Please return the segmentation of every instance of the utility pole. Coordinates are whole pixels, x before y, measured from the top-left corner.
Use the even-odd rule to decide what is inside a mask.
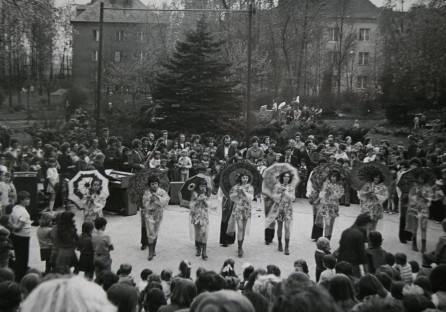
[[[247,130],[247,134],[249,134],[251,130],[251,111],[250,113],[251,107],[251,70],[252,62],[251,58],[252,40],[252,17],[254,12],[253,11],[253,5],[252,0],[251,0],[249,4],[248,21],[248,43],[247,54],[248,52],[247,59],[247,77],[246,100],[246,112]]]
[[[99,137],[100,134],[100,112],[101,96],[102,74],[102,57],[103,35],[103,30],[104,8],[104,4],[102,1],[100,4],[100,10],[99,33],[99,37],[98,60],[98,66],[97,81],[96,108],[96,132]]]

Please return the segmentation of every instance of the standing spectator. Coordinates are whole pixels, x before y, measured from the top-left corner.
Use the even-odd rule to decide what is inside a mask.
[[[45,261],[45,274],[50,273],[52,268],[51,261],[52,239],[50,235],[50,232],[52,228],[53,217],[52,213],[48,212],[44,212],[41,216],[39,222],[39,227],[37,230],[37,236],[40,248],[40,253],[41,261]]]
[[[75,254],[75,250],[78,238],[77,229],[76,229],[74,217],[75,217],[74,213],[65,211],[61,213],[58,220],[58,224],[56,236],[57,244],[57,256],[55,262],[55,267],[58,268],[69,269],[76,266],[78,262],[77,255]]]
[[[337,260],[340,261],[347,261],[353,266],[353,275],[357,277],[364,275],[366,271],[365,267],[367,264],[367,256],[365,248],[366,234],[373,221],[368,214],[360,214],[356,219],[354,225],[342,232]]]
[[[108,128],[103,128],[102,131],[102,135],[98,140],[98,148],[102,151],[103,151],[108,147],[109,141],[108,143],[110,133]]]
[[[82,233],[77,243],[77,248],[80,252],[80,256],[78,264],[75,270],[75,274],[80,273],[78,272],[83,271],[86,279],[92,280],[94,273],[94,263],[93,265],[94,257],[94,253],[92,241],[92,234],[94,229],[94,225],[91,221],[87,221],[82,224]]]
[[[441,223],[443,230],[443,236],[439,238],[439,240],[437,243],[435,252],[436,262],[438,264],[446,264],[446,219],[444,219]]]
[[[94,270],[97,278],[101,272],[106,271],[111,271],[111,266],[112,260],[109,252],[115,249],[112,243],[109,235],[105,234],[106,224],[107,226],[107,221],[104,217],[99,217],[95,220],[94,224],[97,231],[96,232],[92,239],[92,243],[94,252]]]
[[[51,212],[53,211],[57,192],[59,187],[59,175],[56,167],[57,163],[56,159],[52,158],[51,157],[48,161],[49,166],[46,172],[46,176],[47,184],[46,192],[50,195],[48,210]]]
[[[330,254],[330,242],[327,238],[323,237],[319,237],[316,243],[317,249],[315,252],[316,272],[315,277],[316,275],[316,282],[319,282],[320,276],[323,271],[324,271],[323,258],[325,255]]]
[[[25,274],[28,268],[29,252],[29,245],[31,233],[31,221],[30,216],[26,208],[30,203],[30,193],[23,191],[17,193],[18,203],[13,208],[10,217],[10,225],[12,229],[11,239],[13,243],[16,260],[14,269],[15,273],[16,281],[20,281]]]

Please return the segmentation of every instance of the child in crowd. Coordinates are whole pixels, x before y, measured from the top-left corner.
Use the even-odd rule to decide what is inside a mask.
[[[2,226],[0,226],[0,268],[7,268],[9,265],[9,261],[10,259],[14,259],[14,255],[13,246],[11,240],[9,239],[10,231],[6,228]]]
[[[435,263],[435,255],[431,253],[424,253],[422,257],[422,265],[419,271],[418,276],[419,277],[424,276],[428,278],[430,278],[431,273],[433,269],[433,268],[432,264]]]
[[[181,181],[186,181],[189,177],[189,171],[192,167],[192,163],[191,158],[190,158],[187,156],[188,152],[186,149],[184,149],[180,152],[180,156],[177,163],[177,167],[179,168],[181,177]]]
[[[137,284],[137,288],[140,293],[145,289],[148,283],[148,279],[151,274],[153,273],[152,270],[145,268],[147,269],[143,269],[140,274],[141,281]]]
[[[323,237],[319,237],[316,243],[317,250],[316,248],[315,254],[316,270],[316,282],[319,282],[320,276],[323,271],[324,271],[323,258],[325,255],[330,254],[330,242],[327,238]]]
[[[335,269],[336,263],[336,259],[333,255],[329,254],[323,256],[323,264],[325,268],[325,270],[321,273],[319,283],[322,283],[329,280],[336,275]]]
[[[411,266],[407,263],[407,258],[406,254],[402,253],[396,253],[395,256],[396,267],[400,273],[401,275],[402,281],[410,285],[413,281],[412,272]]]
[[[379,267],[386,264],[386,260],[387,252],[381,247],[383,239],[381,233],[377,231],[372,231],[369,235],[369,247],[366,252],[367,252],[368,261],[369,269],[369,273],[374,274]]]
[[[132,276],[130,275],[132,271],[132,267],[130,264],[126,263],[122,264],[121,264],[119,269],[117,272],[117,274],[119,278],[118,283],[123,283],[128,284],[128,285],[133,287],[136,286],[136,285]]]
[[[5,183],[9,188],[8,192],[9,204],[15,204],[17,200],[17,192],[15,187],[12,181],[11,174],[10,172],[6,172],[5,175]]]
[[[152,168],[160,168],[161,164],[161,153],[159,151],[155,151],[152,158],[151,159],[149,163],[149,167]]]
[[[408,262],[411,268],[412,272],[412,280],[415,281],[417,277],[420,270],[420,267],[417,261],[413,260]]]
[[[94,272],[94,263],[93,265],[94,257],[94,253],[92,241],[92,235],[94,228],[93,222],[87,221],[82,224],[82,233],[78,240],[77,245],[77,249],[79,250],[80,254],[78,265],[75,270],[75,274],[77,274],[81,271],[83,271],[86,278],[90,280],[93,278]]]
[[[97,217],[94,223],[96,230],[96,235],[93,236],[92,241],[93,248],[94,252],[94,258],[93,262],[94,266],[94,271],[97,277],[103,271],[111,271],[112,260],[109,252],[115,249],[112,243],[109,235],[105,234],[106,224],[107,226],[107,220],[102,217]]]
[[[243,271],[243,279],[240,283],[239,288],[239,290],[244,291],[247,284],[249,280],[250,275],[254,272],[254,267],[248,263],[246,263],[242,265]]]
[[[45,274],[50,273],[52,268],[51,261],[52,239],[50,235],[50,232],[52,228],[53,217],[52,213],[48,212],[43,212],[39,220],[39,226],[37,230],[37,236],[40,248],[40,253],[41,261],[45,261]]]
[[[48,161],[48,166],[49,166],[46,172],[47,186],[46,191],[50,196],[50,198],[48,210],[52,212],[54,207],[57,190],[59,182],[59,175],[56,166],[57,166],[57,162],[55,158],[50,158]]]
[[[163,292],[165,296],[166,300],[168,300],[170,299],[171,291],[171,285],[173,272],[172,271],[168,269],[163,269],[160,276],[161,280],[161,284]]]
[[[0,170],[0,216],[5,215],[5,208],[9,203],[8,192],[9,194],[9,188],[5,182],[5,172]]]

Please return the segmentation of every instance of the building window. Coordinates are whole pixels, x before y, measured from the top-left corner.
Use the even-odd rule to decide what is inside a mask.
[[[340,52],[336,51],[332,51],[330,52],[329,53],[329,62],[332,64],[338,64],[338,63],[340,59]]]
[[[93,40],[95,41],[99,41],[99,31],[95,29],[95,30],[92,31],[93,35]]]
[[[366,28],[361,28],[359,31],[359,41],[369,41],[370,39],[370,29]]]
[[[114,61],[116,62],[120,62],[122,58],[121,52],[119,51],[115,51],[114,56]]]
[[[329,28],[328,33],[329,37],[329,41],[338,41],[339,39],[339,28],[337,27],[331,27],[333,28]]]
[[[143,42],[144,40],[144,33],[143,31],[139,31],[137,34],[137,39],[139,42]]]
[[[91,55],[91,59],[93,62],[97,62],[98,60],[98,52],[97,50],[93,50]]]
[[[367,87],[368,83],[368,76],[358,76],[357,79],[357,88],[360,89],[365,89]]]
[[[369,63],[369,54],[371,53],[367,52],[359,52],[359,63],[357,64],[362,65],[368,65]]]
[[[125,33],[125,31],[123,30],[118,30],[120,31],[116,31],[116,40],[119,42],[124,41]]]
[[[92,82],[96,82],[98,77],[98,73],[97,69],[96,69],[92,71],[90,75],[90,79]]]

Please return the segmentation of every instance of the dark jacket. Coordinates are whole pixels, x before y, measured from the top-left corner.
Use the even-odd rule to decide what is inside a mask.
[[[353,265],[367,264],[368,261],[365,247],[366,235],[362,230],[355,226],[353,226],[345,230],[344,230],[341,236],[339,249],[338,262],[342,261],[346,261]]]
[[[290,157],[290,162],[289,162],[293,167],[297,168],[298,166],[298,159],[292,155]],[[286,162],[286,156],[284,155],[280,157],[279,162],[284,163]]]

